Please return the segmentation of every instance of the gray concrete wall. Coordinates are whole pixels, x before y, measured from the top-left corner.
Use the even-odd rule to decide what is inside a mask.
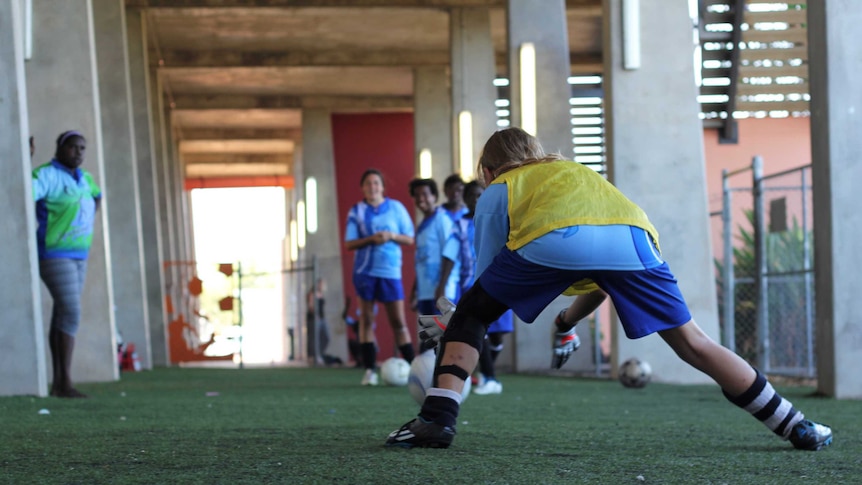
[[[814,239],[816,243],[815,264],[818,391],[839,398],[862,398],[862,377],[854,367],[862,360],[862,322],[857,303],[862,290],[862,281],[857,274],[862,263],[862,255],[859,250],[862,239],[862,216],[858,209],[858,187],[862,177],[862,137],[862,119],[859,107],[862,103],[858,80],[862,63],[862,34],[859,29],[862,18],[862,3],[854,1],[834,2],[809,2],[808,15],[811,126],[814,204]]]
[[[537,136],[547,152],[556,152],[572,155],[572,136],[568,100],[571,94],[568,79],[570,73],[565,6],[564,0],[509,0],[507,13],[511,114],[512,126],[521,126],[520,63],[520,46],[525,43],[534,43],[536,52]],[[509,349],[501,357],[501,366],[511,365],[516,371],[544,371],[550,368],[552,323],[557,313],[570,302],[570,298],[560,297],[547,307],[533,325],[528,325],[516,318],[513,337],[507,345]],[[582,340],[588,347],[586,327],[577,329]],[[584,348],[582,353],[586,355],[590,351]]]
[[[0,181],[0,201],[5,209],[0,221],[0,232],[7,235],[14,234],[20,237],[7,237],[0,249],[5,274],[15,276],[3,279],[0,289],[0,307],[3,311],[0,327],[0,396],[25,395],[46,396],[48,389],[47,365],[45,358],[45,341],[36,244],[36,220],[31,185],[31,165],[28,144],[29,130],[23,47],[23,23],[19,0],[1,0],[0,5],[0,72],[4,73],[0,79],[0,160],[3,160]]]
[[[424,149],[430,150],[432,159],[432,173],[431,178],[435,179],[439,186],[454,171],[453,152],[453,141],[451,127],[451,115],[452,111],[448,70],[444,67],[419,67],[414,69],[414,106],[415,172],[418,177],[420,173],[420,152]]]
[[[316,177],[318,189],[318,229],[316,233],[308,233],[306,238],[305,261],[310,263],[312,256],[316,256],[319,266],[320,276],[326,280],[327,285],[325,314],[329,324],[332,339],[327,350],[327,354],[336,355],[346,362],[348,358],[347,339],[347,331],[340,316],[342,312],[345,298],[342,270],[341,248],[343,239],[338,223],[338,207],[332,134],[331,113],[323,109],[307,109],[303,111],[302,134],[302,176],[296,180],[297,186],[303,185],[303,194],[305,181],[310,177]],[[304,278],[305,281],[311,282],[311,278]]]
[[[453,130],[454,172],[461,170],[459,116],[462,111],[470,111],[472,120],[472,130],[470,139],[472,147],[472,156],[468,163],[470,167],[469,175],[461,174],[468,181],[476,178],[476,167],[483,145],[496,129],[496,87],[492,84],[495,77],[495,55],[491,33],[489,12],[487,8],[463,8],[452,10],[450,26],[451,45],[452,109],[451,125]]]
[[[125,343],[133,343],[144,368],[151,368],[148,307],[145,303],[141,227],[136,150],[133,134],[129,65],[127,57],[125,8],[123,0],[93,0],[93,6],[100,98],[107,101],[100,104],[105,160],[104,170],[107,184],[111,189],[111,210],[108,214],[113,268],[113,290],[116,309],[115,318],[117,330]]]
[[[570,65],[565,6],[565,0],[508,0],[507,15],[511,112],[512,126],[521,126],[520,46],[525,43],[534,43],[536,51],[537,136],[547,152],[557,152],[569,157],[572,153],[571,118],[568,101],[571,96],[571,89],[568,80],[570,73]]]
[[[645,2],[640,3],[641,68],[634,70],[623,70],[621,0],[604,0],[605,106],[609,179],[625,194],[644,209],[660,233],[662,254],[676,277],[694,318],[707,334],[719,342],[716,294],[709,228],[702,125],[698,118],[697,89],[694,79],[692,25],[686,2],[669,2],[661,9],[650,8]],[[630,357],[642,358],[652,365],[655,380],[676,383],[709,383],[708,377],[683,363],[657,334],[635,341],[626,339],[619,324],[614,322],[612,328],[613,341],[612,361],[618,363]]]
[[[118,379],[116,355],[109,237],[106,230],[110,208],[111,189],[105,176],[95,47],[92,5],[89,0],[72,0],[61,2],[33,0],[33,56],[26,66],[26,73],[31,132],[36,136],[37,152],[33,162],[34,167],[46,162],[53,156],[56,137],[65,130],[77,129],[86,136],[88,149],[83,167],[91,172],[103,190],[104,198],[96,222],[82,302],[81,327],[77,336],[72,371],[73,379],[78,382],[108,381]],[[42,299],[45,316],[50,315],[51,299],[43,285]]]
[[[164,283],[161,246],[160,204],[157,198],[158,190],[155,143],[153,139],[153,126],[148,69],[148,53],[146,45],[146,24],[139,9],[126,10],[127,39],[135,147],[138,182],[145,290],[145,300],[149,317],[149,325],[150,353],[148,361],[143,362],[144,366],[168,366],[167,328],[166,313],[164,307]]]

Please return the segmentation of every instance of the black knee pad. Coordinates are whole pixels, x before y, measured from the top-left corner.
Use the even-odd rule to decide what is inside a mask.
[[[496,300],[483,289],[478,280],[471,289],[467,291],[459,302],[456,311],[452,316],[441,339],[441,344],[448,342],[460,342],[465,343],[478,350],[480,349],[490,323],[496,320],[509,308]]]

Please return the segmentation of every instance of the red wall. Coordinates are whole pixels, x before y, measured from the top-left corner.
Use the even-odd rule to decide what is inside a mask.
[[[332,123],[339,222],[343,241],[347,213],[354,204],[361,200],[360,177],[367,168],[376,168],[385,175],[385,195],[404,204],[409,213],[413,214],[413,202],[408,193],[408,183],[415,176],[414,159],[414,123],[412,113],[378,113],[374,114],[336,114],[332,116]],[[376,320],[379,349],[378,360],[383,360],[394,355],[395,342],[384,310],[381,306]],[[353,253],[342,246],[343,275],[345,283],[345,294],[352,297],[354,311],[357,307],[357,301],[352,283]],[[414,246],[403,247],[403,281],[406,299],[414,280]],[[409,308],[409,304],[405,303],[407,323],[416,345],[416,315]]]

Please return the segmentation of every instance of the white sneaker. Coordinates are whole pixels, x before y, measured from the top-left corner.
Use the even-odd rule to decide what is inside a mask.
[[[483,384],[478,386],[473,389],[473,393],[478,395],[482,395],[499,394],[502,392],[502,385],[499,381],[491,379],[487,379]]]
[[[366,386],[378,386],[378,376],[376,372],[372,369],[366,369],[366,370],[361,382],[361,385]]]

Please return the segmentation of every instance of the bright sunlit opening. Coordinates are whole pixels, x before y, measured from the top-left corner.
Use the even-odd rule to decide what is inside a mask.
[[[181,300],[182,310],[190,316],[188,334],[196,333],[196,340],[206,342],[213,339],[203,355],[222,355],[238,351],[241,344],[243,363],[263,363],[282,362],[286,360],[283,309],[283,293],[281,269],[283,264],[282,241],[285,235],[285,221],[286,201],[284,189],[275,187],[194,189],[190,194],[191,201],[197,276],[203,282],[200,297]],[[235,305],[233,310],[221,310],[218,301],[227,297],[239,297],[242,305]],[[241,272],[229,277],[218,271],[218,264],[231,264]],[[255,273],[254,279],[246,276]]]

